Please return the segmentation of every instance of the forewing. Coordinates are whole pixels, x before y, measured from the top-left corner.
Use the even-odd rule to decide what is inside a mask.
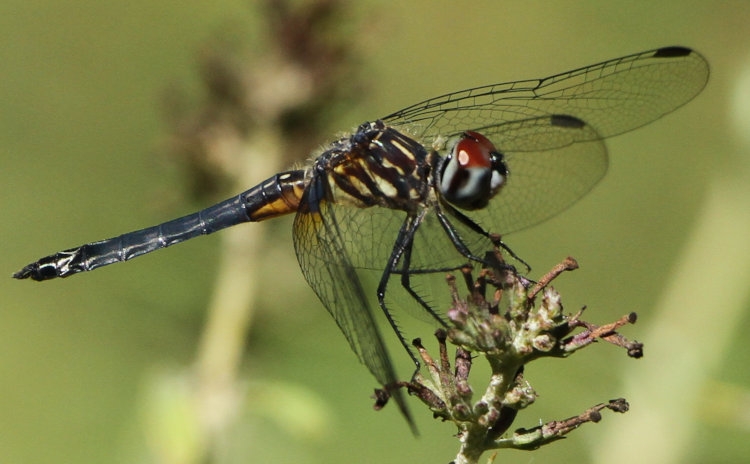
[[[709,68],[704,58],[695,51],[681,47],[669,47],[634,54],[540,79],[503,83],[459,91],[424,101],[382,118],[386,124],[402,129],[415,136],[428,146],[439,136],[448,137],[470,130],[492,132],[492,128],[507,122],[530,119],[557,114],[574,116],[590,125],[600,137],[605,138],[631,130],[653,121],[688,102],[702,90],[708,80]],[[509,150],[496,143],[500,150]]]

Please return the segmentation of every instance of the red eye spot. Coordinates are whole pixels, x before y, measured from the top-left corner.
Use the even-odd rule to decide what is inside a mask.
[[[490,168],[491,164],[490,154],[496,150],[493,144],[487,138],[476,132],[470,131],[466,131],[462,139],[458,141],[454,150],[455,156],[457,161],[461,167],[469,168],[473,167]]]

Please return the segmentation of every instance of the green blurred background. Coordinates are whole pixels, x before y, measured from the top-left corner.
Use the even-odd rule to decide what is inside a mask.
[[[571,210],[538,227],[507,237],[508,243],[540,273],[570,254],[583,266],[557,283],[569,311],[587,304],[589,320],[602,323],[634,310],[641,319],[624,333],[646,344],[645,359],[634,361],[609,345],[594,346],[568,360],[535,362],[526,374],[541,395],[537,403],[519,415],[516,427],[571,416],[596,403],[623,395],[633,402],[625,416],[605,414],[602,424],[585,426],[568,439],[532,453],[502,452],[497,462],[614,462],[613,454],[632,453],[637,462],[743,462],[750,453],[750,354],[747,346],[750,264],[750,4],[746,1],[577,2],[513,1],[383,3],[368,0],[351,5],[345,17],[366,90],[319,140],[428,97],[475,85],[543,76],[654,47],[684,44],[707,56],[713,71],[707,88],[695,101],[663,120],[609,141],[611,168],[603,183]],[[130,2],[4,0],[0,6],[0,244],[0,378],[0,463],[191,462],[189,451],[167,451],[192,438],[181,417],[181,394],[190,389],[184,373],[193,364],[217,265],[216,251],[221,237],[216,235],[73,279],[39,284],[11,280],[10,275],[29,261],[58,250],[171,219],[208,204],[188,201],[178,169],[161,150],[167,127],[163,102],[166,90],[175,84],[197,93],[196,52],[220,32],[235,28],[248,31],[247,41],[263,28],[258,6],[241,0]],[[451,426],[434,421],[412,401],[421,437],[415,440],[393,406],[373,413],[368,397],[375,382],[347,349],[343,339],[298,272],[290,233],[291,217],[270,226],[277,243],[257,265],[274,278],[263,284],[242,371],[248,391],[274,392],[253,405],[249,399],[222,447],[221,462],[448,462],[457,450]],[[275,396],[301,404],[294,418],[279,418]]]

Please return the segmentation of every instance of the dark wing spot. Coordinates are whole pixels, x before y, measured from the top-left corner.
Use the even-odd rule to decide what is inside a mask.
[[[655,52],[653,56],[660,58],[666,58],[681,57],[689,55],[692,51],[691,49],[684,47],[675,46],[671,47],[666,47],[659,49]]]
[[[568,115],[556,114],[551,116],[550,123],[554,126],[572,128],[582,128],[586,125],[582,120],[576,117]]]

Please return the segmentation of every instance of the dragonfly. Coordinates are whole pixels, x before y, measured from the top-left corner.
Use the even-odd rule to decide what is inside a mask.
[[[296,256],[305,279],[340,328],[353,351],[395,401],[409,423],[413,422],[398,384],[396,373],[376,319],[378,307],[419,371],[419,365],[394,317],[394,307],[387,298],[389,284],[406,292],[412,305],[440,325],[447,325],[428,298],[412,281],[421,275],[455,270],[469,262],[484,263],[484,252],[493,248],[494,238],[535,225],[568,208],[593,188],[607,171],[608,153],[603,140],[655,121],[693,99],[706,86],[710,66],[700,54],[690,48],[674,46],[640,52],[543,78],[503,83],[467,89],[429,99],[360,126],[350,134],[335,140],[305,168],[279,173],[240,194],[195,213],[151,227],[54,253],[22,268],[13,277],[41,281],[68,276],[132,258],[241,223],[258,222],[295,212],[293,234]],[[367,290],[360,273],[367,271],[380,275],[374,292]]]

